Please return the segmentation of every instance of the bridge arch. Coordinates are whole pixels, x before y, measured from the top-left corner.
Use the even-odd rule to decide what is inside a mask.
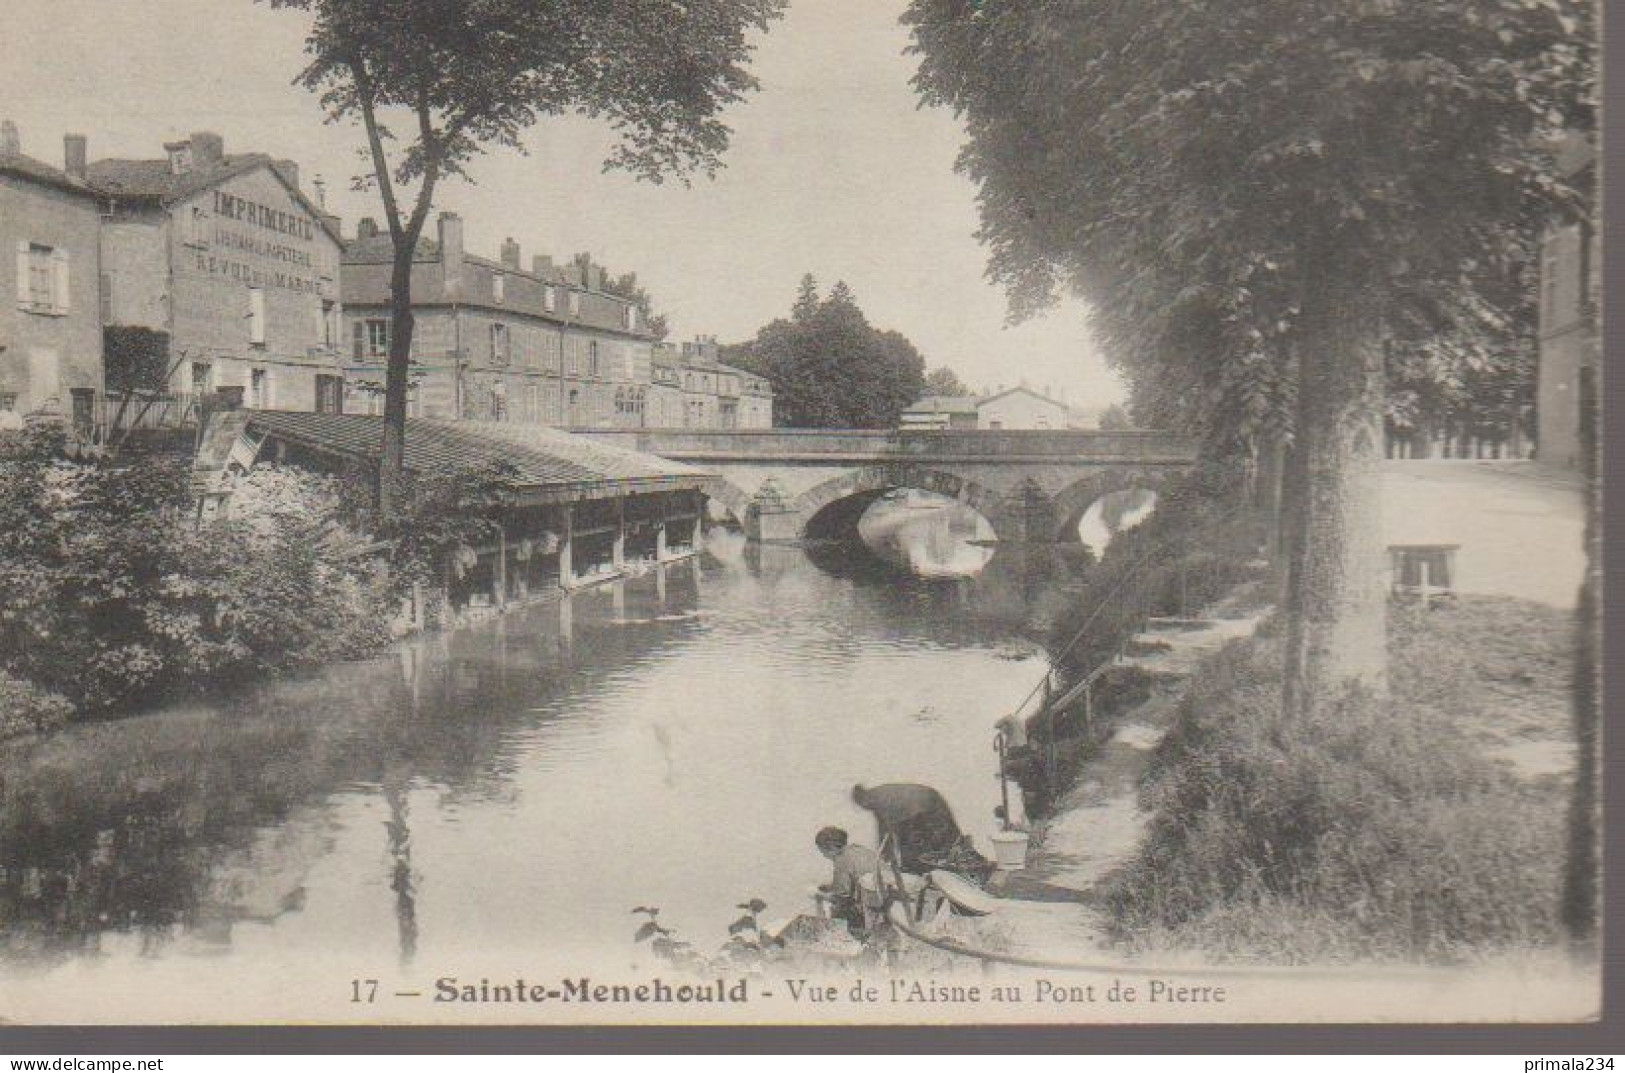
[[[1059,492],[1053,499],[1053,542],[1078,544],[1079,538],[1078,528],[1088,510],[1102,497],[1114,492],[1141,489],[1163,494],[1182,470],[1165,466],[1130,466],[1104,468],[1086,475]]]
[[[801,537],[815,537],[825,528],[834,529],[850,520],[853,525],[870,503],[890,489],[912,488],[944,495],[974,509],[992,526],[997,537],[1008,538],[1014,534],[1000,532],[1005,510],[1005,497],[973,480],[948,471],[911,463],[887,463],[862,467],[829,479],[801,493],[791,503],[801,521]],[[849,501],[851,510],[842,510],[840,505]]]
[[[725,506],[741,526],[746,524],[753,496],[725,477],[713,477],[704,487],[705,495]]]

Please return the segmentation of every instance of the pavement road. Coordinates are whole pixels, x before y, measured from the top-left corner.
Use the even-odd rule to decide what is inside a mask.
[[[1584,490],[1579,474],[1524,461],[1408,460],[1384,462],[1383,529],[1386,543],[1455,543],[1461,545],[1457,556],[1458,592],[1512,595],[1563,608],[1574,608],[1584,569]]]

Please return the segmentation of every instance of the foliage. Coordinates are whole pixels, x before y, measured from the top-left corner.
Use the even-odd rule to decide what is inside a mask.
[[[1226,596],[1236,585],[1258,577],[1259,519],[1235,506],[1240,476],[1234,464],[1206,463],[1160,494],[1156,508],[1143,523],[1114,534],[1099,564],[1087,571],[1070,610],[1052,627],[1049,646],[1063,675],[1072,679],[1087,674],[1119,652],[1151,616],[1187,616]]]
[[[45,448],[0,464],[0,669],[89,710],[137,702],[186,685],[311,664],[369,651],[384,641],[382,591],[338,520],[338,496],[317,479],[284,471],[256,471],[243,481],[244,498],[236,516],[200,526],[192,511],[188,460],[178,455],[85,464],[69,463]]]
[[[896,331],[879,329],[869,324],[845,282],[837,282],[826,299],[819,301],[811,275],[805,276],[790,320],[778,319],[763,327],[751,342],[725,348],[722,360],[766,377],[773,387],[775,422],[781,426],[823,428],[895,428],[903,410],[920,398],[926,387],[924,359],[908,339]]]
[[[1357,958],[1455,959],[1492,946],[1544,944],[1556,937],[1560,871],[1550,853],[1560,840],[1562,798],[1486,757],[1479,735],[1511,721],[1545,720],[1548,734],[1565,729],[1563,657],[1534,650],[1568,641],[1561,614],[1515,601],[1485,602],[1394,616],[1391,646],[1396,681],[1390,711],[1358,699],[1299,723],[1278,721],[1279,644],[1267,638],[1232,647],[1193,680],[1174,729],[1159,750],[1145,797],[1155,816],[1139,855],[1107,892],[1123,938],[1137,945],[1172,944],[1237,958],[1294,961]]]
[[[1353,306],[1387,336],[1428,351],[1428,365],[1447,377],[1485,349],[1473,341],[1509,313],[1505,283],[1527,262],[1527,225],[1543,206],[1577,200],[1552,169],[1548,137],[1564,127],[1590,128],[1593,69],[1589,5],[1575,0],[1320,0],[1196,6],[1166,0],[1129,7],[1103,2],[973,3],[968,0],[915,0],[908,13],[921,63],[917,84],[928,101],[950,106],[967,121],[970,137],[959,166],[976,181],[991,274],[1008,287],[1016,314],[1040,308],[1065,284],[1091,300],[1112,356],[1130,375],[1141,421],[1196,425],[1223,439],[1290,424],[1296,375],[1291,358],[1300,323],[1315,306]],[[1423,346],[1444,336],[1456,346]]]
[[[1135,427],[1133,422],[1126,410],[1118,404],[1112,404],[1103,411],[1098,420],[1098,428],[1103,431],[1119,431],[1131,429]]]
[[[929,395],[956,397],[969,396],[973,394],[950,367],[943,366],[930,370],[925,376],[925,390]]]
[[[673,967],[701,974],[758,969],[782,946],[762,933],[758,917],[767,905],[761,899],[753,897],[737,906],[744,914],[728,926],[728,938],[716,955],[708,958],[694,949],[691,943],[676,938],[676,930],[659,923],[659,907],[637,906],[631,912],[646,918],[634,932],[634,943],[648,942],[653,953]]]
[[[391,342],[386,374],[382,470],[377,489],[380,511],[391,514],[403,481],[406,396],[413,327],[410,264],[441,179],[465,174],[468,163],[491,145],[523,150],[521,134],[540,118],[572,113],[606,121],[619,137],[605,165],[654,182],[696,171],[715,172],[730,135],[719,114],[756,85],[743,65],[751,51],[746,32],[764,29],[781,12],[782,0],[646,0],[608,5],[594,0],[395,0],[384,10],[373,0],[268,0],[272,7],[297,9],[312,15],[300,83],[319,95],[330,121],[360,122],[367,136],[370,170],[356,186],[378,188],[393,244]],[[399,193],[412,183],[417,189],[408,209]],[[402,147],[392,165],[390,142]]]
[[[134,392],[162,392],[167,390],[170,358],[170,338],[168,333],[138,326],[108,325],[103,329],[106,388],[110,393],[127,394]]]
[[[65,724],[73,716],[73,706],[68,700],[0,669],[0,740],[27,733],[50,730]]]
[[[515,476],[512,464],[498,461],[482,466],[429,474],[407,472],[396,511],[384,518],[374,509],[369,480],[360,472],[349,474],[344,483],[345,513],[357,526],[375,537],[381,557],[388,565],[398,593],[403,594],[413,581],[439,583],[441,570],[455,551],[495,542],[500,530],[500,518],[510,505]]]

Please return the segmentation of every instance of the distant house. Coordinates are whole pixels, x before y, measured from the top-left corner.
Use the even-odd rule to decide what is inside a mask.
[[[904,411],[899,418],[901,427],[907,429],[978,429],[978,399],[973,396],[933,396],[924,397]]]
[[[977,404],[978,426],[984,429],[1024,430],[1061,429],[1072,427],[1072,413],[1067,405],[1025,386],[1019,386],[980,400]]]

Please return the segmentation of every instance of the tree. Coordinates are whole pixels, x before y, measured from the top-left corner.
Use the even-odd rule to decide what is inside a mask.
[[[929,394],[941,396],[968,396],[973,393],[959,378],[952,368],[944,366],[929,371],[926,376],[926,389]]]
[[[1494,300],[1477,279],[1481,267],[1502,271],[1521,255],[1518,227],[1535,206],[1572,201],[1576,195],[1555,173],[1547,140],[1559,127],[1591,127],[1590,8],[1580,0],[1260,0],[1246,5],[1050,0],[1027,3],[914,0],[906,16],[921,63],[916,83],[927,101],[953,107],[970,133],[959,165],[976,183],[991,275],[1005,284],[1016,316],[1043,307],[1065,286],[1092,303],[1101,335],[1134,383],[1136,411],[1194,415],[1213,448],[1256,450],[1259,437],[1291,437],[1285,485],[1287,671],[1282,710],[1296,716],[1353,688],[1380,695],[1387,685],[1379,485],[1386,346],[1425,319],[1435,335],[1455,332]]]
[[[818,312],[821,301],[814,276],[810,273],[805,273],[798,286],[798,294],[792,309],[791,319],[796,323],[805,324]]]
[[[359,121],[366,133],[371,172],[359,183],[379,190],[394,249],[391,279],[391,334],[385,386],[384,429],[378,496],[381,513],[391,514],[402,478],[407,385],[412,340],[411,265],[440,181],[464,174],[468,162],[492,145],[521,149],[520,134],[541,117],[575,113],[606,120],[620,137],[606,164],[653,182],[698,171],[714,174],[731,133],[718,114],[756,85],[743,65],[751,51],[746,31],[763,30],[782,9],[782,0],[651,0],[611,4],[587,0],[267,0],[273,7],[301,9],[314,15],[305,48],[311,59],[297,81],[320,96],[330,121]],[[390,145],[401,147],[392,163]]]
[[[818,303],[815,284],[810,275],[804,277],[791,319],[777,319],[760,329],[754,341],[724,348],[722,360],[767,378],[773,387],[775,421],[782,426],[822,428],[891,428],[897,425],[901,412],[925,391],[925,361],[913,344],[902,334],[870,325],[847,284],[838,281],[824,301]]]
[[[1098,420],[1098,428],[1103,431],[1118,431],[1132,429],[1134,425],[1128,414],[1123,407],[1117,404],[1112,404],[1103,411]]]

